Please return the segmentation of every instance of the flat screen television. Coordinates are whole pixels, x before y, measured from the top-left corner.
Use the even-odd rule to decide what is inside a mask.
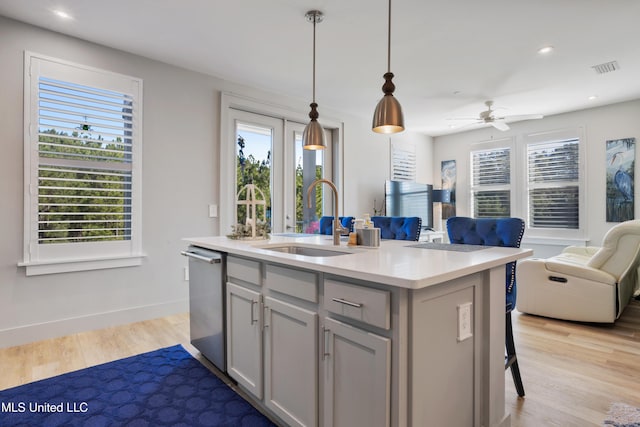
[[[433,229],[433,185],[406,181],[391,181],[387,180],[385,183],[385,211],[387,216],[420,217],[422,221],[422,228]]]

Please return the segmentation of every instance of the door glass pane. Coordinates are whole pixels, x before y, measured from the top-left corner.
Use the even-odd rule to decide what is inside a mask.
[[[323,177],[323,151],[304,150],[302,144],[302,132],[295,132],[295,194],[296,206],[295,231],[298,233],[318,233],[319,227],[319,219],[322,214],[324,184],[315,188],[311,194],[311,198],[315,197],[315,203],[312,202],[312,209],[307,208],[308,204],[307,199],[307,190],[310,184],[315,180]]]
[[[236,195],[246,184],[253,184],[264,194],[266,205],[257,207],[256,218],[260,220],[265,219],[272,228],[271,215],[272,175],[271,170],[271,158],[273,139],[273,132],[272,128],[239,122],[236,126]],[[246,206],[240,205],[237,208],[237,223],[245,224],[247,215]],[[240,196],[243,200],[246,196],[246,191]]]

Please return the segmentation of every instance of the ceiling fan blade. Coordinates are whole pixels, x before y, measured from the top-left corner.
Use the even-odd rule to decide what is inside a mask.
[[[464,131],[464,130],[476,128],[483,122],[477,121],[473,122],[456,124],[455,126],[453,125],[450,126],[450,130],[454,132]]]
[[[528,120],[541,119],[545,116],[538,114],[530,114],[526,115],[516,115],[508,116],[504,117],[504,119],[508,119],[510,121],[521,121]]]
[[[503,121],[499,120],[495,120],[489,123],[497,129],[503,131],[509,130],[511,128]]]
[[[479,121],[478,117],[452,117],[450,118],[446,118],[446,120],[456,120],[473,121]]]

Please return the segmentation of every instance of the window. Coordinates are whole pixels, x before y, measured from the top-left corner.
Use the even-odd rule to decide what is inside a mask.
[[[236,159],[237,163],[236,188],[236,194],[240,194],[242,189],[248,184],[253,184],[264,194],[265,205],[258,205],[256,215],[258,220],[265,220],[271,227],[271,185],[272,179],[271,158],[274,130],[270,127],[241,122],[237,122],[236,129]],[[245,224],[247,217],[247,205],[241,205],[236,208],[237,223]],[[246,193],[242,192],[242,198],[246,197]]]
[[[579,229],[580,221],[580,173],[579,140],[576,138],[563,140],[527,144],[528,212],[529,228],[554,229]]]
[[[140,264],[140,186],[141,142],[140,127],[142,82],[137,79],[27,53],[25,57],[25,245],[25,264],[28,275]]]
[[[482,149],[471,152],[471,204],[473,216],[477,218],[490,217],[510,217],[512,213],[511,204],[511,146],[498,146],[500,147]]]
[[[312,197],[315,193],[316,203],[312,203],[312,207],[308,209],[307,200],[307,190],[309,186],[313,181],[324,177],[325,168],[324,153],[319,150],[305,150],[303,147],[303,142],[302,138],[304,126],[299,125],[297,129],[292,129],[295,148],[295,169],[294,173],[295,187],[295,233],[314,233],[318,232],[319,220],[323,213],[323,207],[325,198],[331,200],[331,194],[325,192],[328,188],[324,186],[319,186],[312,190]],[[329,134],[326,141],[331,141]]]
[[[400,144],[400,143],[392,141],[391,144],[391,180],[396,181],[415,181],[416,177],[416,149],[415,145]]]
[[[472,217],[517,217],[525,219],[527,227],[526,239],[576,239],[576,244],[584,238],[584,188],[582,144],[582,128],[539,133],[474,144],[470,152],[470,208]]]

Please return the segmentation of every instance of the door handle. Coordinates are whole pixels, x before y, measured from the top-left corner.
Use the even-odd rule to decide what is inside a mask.
[[[187,251],[181,251],[182,255],[212,264],[221,263],[221,258],[217,257],[207,257],[193,252]]]
[[[268,328],[269,326],[268,322],[269,320],[269,310],[270,310],[268,306],[264,305],[263,308],[263,328]]]
[[[330,356],[329,347],[330,329],[328,329],[323,326],[323,353],[322,358],[323,360]]]
[[[254,305],[258,303],[259,302],[255,300],[251,300],[250,319],[251,325],[252,325],[258,321],[254,316]]]

